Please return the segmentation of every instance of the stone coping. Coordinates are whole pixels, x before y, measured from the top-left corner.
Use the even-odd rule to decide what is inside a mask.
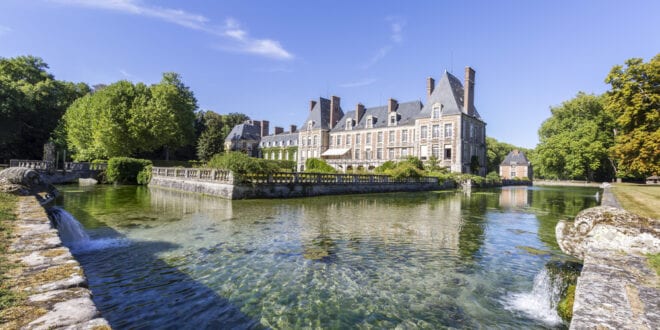
[[[94,303],[82,268],[72,255],[67,247],[63,246],[57,231],[53,227],[44,209],[34,196],[18,197],[17,219],[13,223],[13,232],[7,256],[10,262],[16,266],[9,271],[8,282],[12,290],[26,298],[18,305],[3,312],[10,316],[7,323],[0,325],[0,329],[111,329],[109,323],[102,318]]]

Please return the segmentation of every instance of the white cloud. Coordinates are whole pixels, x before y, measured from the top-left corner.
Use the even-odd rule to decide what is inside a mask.
[[[8,34],[12,31],[12,29],[6,26],[4,26],[0,25],[0,36]]]
[[[347,88],[351,88],[367,86],[372,84],[377,81],[377,79],[371,78],[367,78],[358,81],[343,83],[338,86],[340,87]]]
[[[377,63],[381,60],[393,49],[395,45],[402,43],[403,39],[403,29],[406,25],[406,21],[398,17],[391,16],[386,18],[386,21],[390,23],[390,37],[391,43],[384,46],[377,50],[373,56],[365,63],[360,66],[363,69],[367,69],[371,67]]]
[[[398,17],[388,17],[386,20],[390,22],[391,34],[390,36],[392,41],[395,43],[400,43],[403,41],[403,37],[402,33],[404,28],[406,24],[406,21]]]
[[[392,50],[393,46],[391,45],[386,45],[388,46],[381,47],[366,63],[361,66],[362,69],[367,69],[374,65],[382,59]]]
[[[123,69],[120,69],[119,71],[124,78],[129,79],[133,78],[135,76],[131,74],[127,71]]]
[[[258,39],[250,37],[247,31],[241,28],[238,22],[231,18],[227,19],[224,26],[220,28],[212,27],[209,18],[202,15],[187,12],[183,10],[144,5],[139,0],[51,0],[56,2],[68,5],[116,11],[129,14],[155,18],[190,29],[197,30],[229,39],[235,42],[234,46],[221,48],[283,60],[293,59],[295,57],[281,45],[279,41],[268,39]]]

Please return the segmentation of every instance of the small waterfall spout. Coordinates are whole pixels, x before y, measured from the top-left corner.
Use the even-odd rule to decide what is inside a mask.
[[[63,243],[67,245],[79,245],[88,242],[90,239],[88,235],[84,230],[83,226],[75,219],[75,217],[63,209],[58,207],[52,207],[49,212],[57,230],[58,228],[59,235]]]
[[[509,309],[520,311],[530,317],[551,325],[561,324],[562,320],[557,313],[556,307],[561,297],[562,285],[560,277],[552,279],[546,267],[535,276],[533,287],[531,292],[516,293],[509,296],[506,303]]]

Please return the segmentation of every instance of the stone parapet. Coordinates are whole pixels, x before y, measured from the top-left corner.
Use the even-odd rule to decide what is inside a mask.
[[[26,295],[27,297],[11,310],[7,311],[7,315],[14,315],[1,328],[53,329],[58,328],[89,329],[110,329],[108,322],[102,318],[91,298],[93,293],[87,288],[87,280],[80,265],[74,258],[67,247],[63,246],[56,230],[52,228],[51,223],[45,211],[36,198],[30,195],[29,197],[19,197],[17,219],[14,223],[13,234],[9,248],[7,258],[17,266],[10,271],[7,281],[13,291]]]

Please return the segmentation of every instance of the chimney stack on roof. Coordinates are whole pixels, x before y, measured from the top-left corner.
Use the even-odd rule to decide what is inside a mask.
[[[311,112],[314,108],[317,102],[315,100],[311,100],[310,103],[309,111]]]
[[[435,88],[435,81],[432,77],[428,77],[427,80],[427,97],[430,97],[433,92]]]
[[[260,134],[262,137],[267,136],[268,136],[269,132],[269,121],[263,120],[261,121],[260,130]]]
[[[398,106],[398,102],[396,99],[390,98],[388,101],[388,113],[395,112]]]
[[[340,97],[336,96],[331,96],[330,111],[330,116],[329,129],[333,129],[336,124],[339,120]]]
[[[475,75],[475,71],[470,67],[468,65],[465,69],[464,97],[464,106],[463,112],[469,115],[474,116],[474,95]]]
[[[359,124],[360,121],[365,112],[365,108],[363,104],[359,103],[356,106],[356,115],[355,117],[356,125]]]
[[[295,125],[290,125],[290,133],[295,133],[297,130],[297,126]]]
[[[275,135],[282,134],[284,131],[285,130],[281,127],[277,127],[277,125],[274,129],[274,133]]]

